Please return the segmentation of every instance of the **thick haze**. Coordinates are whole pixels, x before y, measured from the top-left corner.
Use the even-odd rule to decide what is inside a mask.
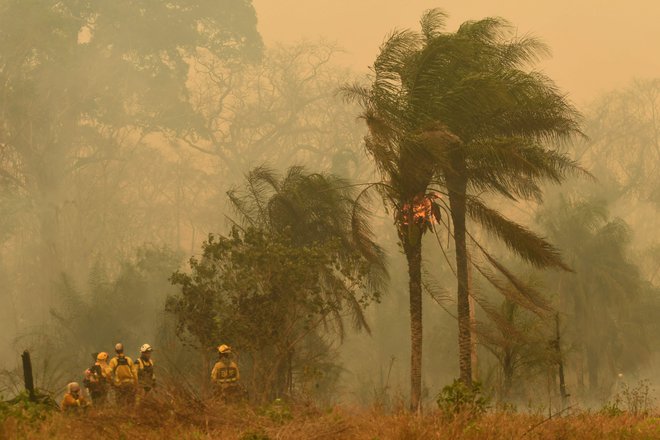
[[[512,22],[521,34],[532,33],[548,44],[553,56],[540,65],[577,104],[583,104],[605,91],[622,86],[634,77],[654,77],[660,74],[660,58],[649,48],[660,40],[660,27],[657,20],[660,15],[660,2],[649,0],[625,3],[616,1],[563,0],[538,2],[519,0],[488,1],[380,0],[309,0],[254,0],[259,22],[258,27],[267,45],[276,42],[293,42],[304,38],[313,40],[321,36],[337,43],[346,51],[341,61],[362,72],[372,63],[386,34],[395,28],[416,28],[421,13],[428,8],[441,7],[449,14],[448,30],[452,30],[463,21],[491,16],[500,16]]]
[[[206,390],[217,343],[231,344],[254,372],[279,355],[277,378],[266,370],[273,396],[285,390],[325,401],[347,401],[393,408],[408,397],[412,375],[416,375],[422,400],[429,402],[459,374],[459,357],[500,401],[558,400],[559,388],[548,385],[562,361],[569,392],[579,404],[601,405],[623,388],[654,377],[660,363],[660,113],[659,2],[552,1],[310,0],[177,0],[181,10],[166,2],[47,0],[0,0],[0,261],[0,397],[20,390],[20,352],[29,348],[35,363],[35,383],[55,393],[87,368],[91,354],[123,342],[133,355],[145,341],[154,345],[161,375]],[[526,69],[542,70],[557,85],[560,95],[539,80],[501,85],[516,101],[498,101],[501,94],[471,80],[507,63],[465,57],[482,51],[431,51],[435,64],[406,50],[392,65],[400,76],[396,99],[347,102],[336,91],[353,82],[364,83],[385,38],[396,28],[417,31],[423,11],[439,7],[450,17],[443,30],[451,34],[465,21],[502,16],[522,35],[533,35],[547,44],[552,56],[501,78],[538,78]],[[456,309],[460,295],[457,284],[459,246],[451,240],[455,219],[427,206],[452,210],[443,160],[455,142],[417,142],[446,123],[466,142],[493,180],[463,191],[490,208],[462,223],[472,242],[460,264],[492,265],[493,274],[478,269],[461,283],[477,303],[461,309],[473,343],[459,345]],[[391,125],[398,171],[384,175],[361,115],[369,115],[380,102],[419,101],[435,110],[434,89],[449,87],[430,124],[412,131],[398,121],[424,121],[425,113],[401,104]],[[190,256],[207,262],[207,234],[230,235],[234,248],[241,233],[250,253],[221,269],[229,287],[215,277],[194,296],[187,287]],[[263,243],[281,246],[294,257],[279,278],[249,259],[262,253]],[[408,206],[424,210],[416,258],[401,245]],[[501,144],[500,114],[536,135]],[[330,300],[334,327],[329,327],[314,295],[347,292],[351,303]],[[401,157],[401,138],[435,149],[421,159]],[[559,145],[536,145],[547,133],[586,133]],[[365,247],[369,233],[348,253],[356,225],[373,233],[377,246]],[[298,252],[325,241],[323,265]],[[521,56],[504,31],[496,56]],[[485,149],[469,143],[491,125],[500,129],[484,137]],[[351,203],[357,196],[374,215],[369,222]],[[414,191],[388,194],[404,176]],[[416,180],[426,165],[434,180],[418,187]],[[431,78],[406,99],[406,88],[422,77]],[[425,29],[427,45],[450,37]],[[296,267],[307,284],[292,285],[290,267]],[[272,332],[279,345],[259,336],[286,327],[301,333]],[[302,305],[311,328],[289,312]],[[559,253],[574,272],[539,269],[559,266]],[[247,373],[252,389],[261,389],[260,375]],[[415,319],[409,298],[422,292]],[[385,201],[366,189],[387,188]],[[410,342],[416,318],[418,323],[418,346]],[[489,100],[503,105],[480,113]],[[359,88],[343,88],[344,93],[362,96]],[[535,117],[550,125],[538,132]],[[267,262],[284,260],[269,250]],[[575,163],[596,177],[587,180]],[[265,306],[233,300],[242,296]],[[529,83],[543,91],[528,94]],[[412,65],[415,81],[404,76]]]

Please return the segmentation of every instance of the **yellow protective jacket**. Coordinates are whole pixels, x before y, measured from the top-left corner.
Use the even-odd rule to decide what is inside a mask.
[[[135,374],[139,385],[146,388],[153,388],[155,383],[154,364],[153,360],[151,359],[148,360],[140,357],[135,361]]]
[[[101,393],[105,392],[112,379],[112,372],[106,362],[101,362],[97,361],[92,367],[85,371],[85,378],[84,383],[91,393]]]
[[[70,393],[66,393],[63,398],[61,405],[62,411],[73,411],[79,408],[87,406],[87,402],[82,394],[76,397]]]
[[[110,370],[114,376],[114,384],[116,385],[137,384],[137,378],[134,369],[134,363],[130,358],[122,354],[112,358],[108,365],[109,365]]]
[[[112,369],[106,361],[97,361],[96,363],[100,368],[102,372],[103,378],[109,382],[113,381],[112,380],[112,373],[113,373]]]
[[[218,361],[215,365],[211,373],[211,380],[214,384],[221,385],[226,384],[237,383],[240,378],[239,370],[237,364],[233,361],[226,362],[222,361]]]

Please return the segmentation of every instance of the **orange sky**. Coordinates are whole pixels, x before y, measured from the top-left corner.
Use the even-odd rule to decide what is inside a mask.
[[[604,91],[624,85],[633,78],[660,77],[660,0],[632,0],[625,2],[610,0],[557,0],[553,1],[531,0],[449,0],[445,1],[413,0],[253,0],[259,19],[259,28],[266,43],[281,42],[294,42],[303,38],[314,39],[322,37],[338,43],[348,51],[339,61],[362,71],[372,62],[385,35],[394,28],[416,27],[423,10],[434,7],[441,7],[450,14],[449,29],[453,30],[464,20],[496,15],[506,18],[518,28],[519,33],[534,33],[551,46],[553,57],[541,66],[579,105]]]

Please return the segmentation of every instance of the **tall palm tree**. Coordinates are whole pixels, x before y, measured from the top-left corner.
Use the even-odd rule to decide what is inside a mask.
[[[371,86],[351,85],[343,89],[346,96],[360,102],[369,131],[365,145],[384,178],[379,187],[387,202],[395,210],[400,239],[407,258],[410,280],[412,408],[418,408],[421,388],[421,288],[420,284],[421,236],[438,215],[431,202],[429,189],[445,194],[448,200],[446,205],[453,227],[456,255],[460,366],[460,377],[467,384],[471,383],[471,345],[467,242],[469,235],[466,222],[468,216],[499,238],[513,251],[536,266],[552,266],[565,268],[556,249],[539,236],[487,206],[477,194],[496,193],[512,200],[541,198],[540,180],[560,182],[567,172],[578,168],[568,157],[545,147],[545,141],[564,139],[578,132],[578,114],[546,76],[525,69],[548,49],[532,37],[513,38],[507,21],[495,18],[465,22],[453,33],[443,32],[446,15],[438,9],[426,11],[421,20],[421,32],[407,30],[394,32],[383,45],[373,67]],[[488,260],[508,277],[513,276],[487,254]],[[421,206],[426,207],[418,217],[413,211]]]

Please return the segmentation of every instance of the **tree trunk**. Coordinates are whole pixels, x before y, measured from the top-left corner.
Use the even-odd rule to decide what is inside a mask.
[[[585,324],[587,321],[582,301],[582,297],[584,294],[583,288],[573,294],[574,308],[574,314],[575,330],[576,330],[574,343],[576,356],[574,356],[576,368],[577,382],[577,389],[580,396],[584,397],[585,392],[584,377],[585,342],[585,336],[589,330]]]
[[[32,157],[31,173],[33,185],[32,189],[35,200],[36,215],[39,223],[39,236],[34,238],[39,239],[38,268],[36,280],[41,291],[38,303],[44,321],[49,319],[51,309],[56,306],[56,287],[60,282],[67,268],[68,256],[65,252],[60,219],[66,200],[64,185],[67,174],[65,170],[67,165],[58,148],[46,149],[38,157]]]
[[[210,373],[209,368],[211,363],[211,359],[209,353],[207,349],[202,348],[200,351],[202,362],[200,373],[200,382],[201,386],[202,394],[206,396],[206,394],[210,388],[206,386],[210,381]]]
[[[555,343],[555,347],[558,365],[559,388],[562,404],[562,410],[567,407],[567,401],[568,395],[566,389],[564,370],[564,366],[561,349],[560,334],[559,316],[558,312],[555,316],[556,332]]]
[[[29,352],[25,350],[22,355],[22,361],[24,377],[24,382],[26,391],[28,392],[29,398],[31,401],[35,401],[35,392],[33,376],[33,372],[31,360]]]
[[[467,269],[468,279],[467,288],[469,304],[470,320],[471,344],[471,360],[472,380],[474,382],[479,380],[478,372],[477,334],[477,327],[475,311],[475,304],[472,287],[473,286],[472,277],[472,267],[469,261],[469,252],[468,254],[468,264]]]
[[[597,353],[593,348],[588,348],[586,351],[586,359],[588,375],[589,383],[589,392],[592,397],[596,397],[598,395],[599,387],[599,380],[598,375],[599,361]]]
[[[471,317],[468,284],[468,262],[466,236],[466,183],[464,179],[458,178],[448,179],[449,197],[452,221],[454,228],[454,237],[456,252],[456,265],[458,282],[457,289],[457,311],[459,330],[458,338],[459,352],[460,380],[470,387],[472,383],[472,354]]]
[[[408,265],[409,281],[409,298],[410,314],[411,336],[411,411],[417,411],[421,409],[421,386],[422,364],[422,295],[421,272],[421,242],[422,230],[416,225],[410,225],[410,230],[414,231],[412,234],[404,235],[403,241],[404,249]]]
[[[502,395],[504,399],[509,398],[513,384],[513,377],[515,369],[514,366],[514,357],[511,349],[505,349],[504,354],[502,365],[503,373],[504,377]]]

